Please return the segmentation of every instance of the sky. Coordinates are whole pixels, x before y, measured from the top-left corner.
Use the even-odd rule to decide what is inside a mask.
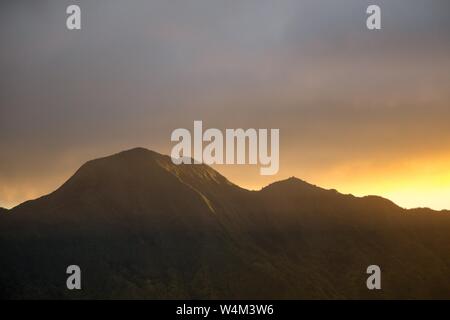
[[[239,165],[219,165],[214,167],[236,184],[251,189],[258,189],[272,182],[294,176],[320,186],[360,196],[374,194],[386,197],[403,207],[450,208],[450,2],[446,0],[342,0],[241,0],[158,0],[136,1],[98,0],[94,1],[72,0],[33,1],[7,0],[0,3],[0,207],[10,208],[24,201],[44,195],[56,189],[86,161],[138,146],[169,154],[173,144],[170,140],[171,132],[177,128],[193,129],[193,120],[202,120],[205,128],[280,128],[280,170],[276,176],[260,176],[259,166]],[[81,9],[81,30],[69,31],[66,27],[66,7],[77,3]],[[366,27],[366,9],[370,3],[381,7],[381,30],[369,31]]]

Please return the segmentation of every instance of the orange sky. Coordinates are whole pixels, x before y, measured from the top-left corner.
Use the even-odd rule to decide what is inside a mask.
[[[406,208],[423,207],[428,207],[438,210],[450,208],[450,166],[450,153],[425,157],[420,157],[400,160],[394,163],[375,163],[370,161],[344,162],[336,166],[324,167],[304,166],[298,167],[294,158],[288,159],[281,154],[282,160],[279,173],[274,176],[260,176],[259,171],[259,166],[243,165],[216,165],[213,167],[233,182],[247,189],[257,190],[272,182],[294,176],[321,187],[329,189],[335,188],[342,193],[350,193],[357,196],[372,195],[379,195],[385,197]],[[43,183],[28,183],[24,181],[15,188],[5,188],[1,189],[2,199],[0,206],[9,208],[25,200],[32,199],[51,192],[69,178],[77,168],[77,164],[67,161],[67,169],[56,175],[42,174]]]
[[[394,163],[379,164],[369,161],[347,162],[331,167],[318,170],[305,168],[299,168],[289,164],[281,167],[277,179],[283,179],[292,175],[324,188],[337,190],[342,193],[350,193],[357,196],[372,195],[379,195],[385,197],[406,208],[429,207],[438,210],[450,208],[450,166],[450,153],[424,157],[418,157],[414,159],[404,159]],[[245,166],[241,168],[228,166],[217,166],[215,167],[232,181],[246,188],[257,190],[273,181],[273,177],[258,176],[257,169]]]
[[[217,1],[175,1],[157,0],[127,3],[108,0],[82,2],[83,10],[89,13],[86,25],[78,32],[67,32],[64,21],[65,2],[48,0],[45,6],[27,5],[11,2],[0,9],[0,39],[13,39],[1,45],[0,56],[2,75],[0,82],[0,206],[9,208],[29,199],[51,192],[71,176],[85,161],[139,146],[170,155],[170,133],[177,128],[192,128],[194,120],[202,120],[205,128],[280,128],[280,172],[275,176],[259,176],[259,166],[215,167],[232,181],[244,187],[257,189],[274,181],[294,176],[323,187],[357,195],[377,194],[388,198],[405,207],[427,206],[435,209],[450,208],[450,101],[450,1],[418,0],[379,1],[382,11],[382,29],[376,32],[368,31],[365,23],[367,2],[358,0],[335,1],[331,0],[250,0],[241,2]]]

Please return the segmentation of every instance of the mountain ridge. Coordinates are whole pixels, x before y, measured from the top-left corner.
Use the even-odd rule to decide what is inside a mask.
[[[295,299],[302,298],[450,298],[450,289],[445,285],[450,269],[450,216],[427,209],[405,210],[386,199],[374,196],[357,197],[318,187],[293,177],[273,183],[256,192],[238,187],[207,165],[174,165],[169,157],[143,148],[133,149],[86,162],[59,188],[46,196],[26,202],[10,210],[9,214],[0,216],[0,250],[7,259],[0,260],[0,297],[13,298],[199,298]],[[65,290],[65,268],[73,262],[81,266],[84,276],[82,293]],[[365,269],[372,264],[381,265],[383,272],[383,291],[368,291],[365,285]]]
[[[396,205],[392,200],[376,195],[353,196],[352,194],[345,194],[340,192],[335,189],[326,189],[303,180],[294,176],[284,179],[272,182],[258,190],[250,190],[233,183],[214,169],[207,165],[203,164],[197,164],[193,166],[189,165],[186,165],[194,168],[193,172],[197,172],[204,169],[210,175],[211,181],[218,178],[222,184],[223,183],[251,192],[257,192],[266,191],[272,188],[287,184],[292,186],[296,184],[298,185],[302,185],[305,190],[308,189],[318,191],[323,191],[334,192],[344,196],[351,196],[362,199],[377,199],[381,201],[390,202]],[[113,159],[117,157],[124,157],[129,158],[143,156],[147,156],[151,158],[164,168],[175,175],[179,174],[179,169],[187,166],[184,164],[180,165],[176,165],[171,162],[170,156],[161,154],[155,151],[140,147],[137,147],[126,150],[110,155],[97,158],[86,162],[65,182],[53,192],[57,191],[79,174],[88,166]],[[435,212],[443,212],[448,213],[450,210],[444,209],[440,210],[436,210],[426,207],[416,207],[418,208],[403,209],[412,211],[425,210]],[[0,208],[0,210],[6,211],[14,209],[28,202],[44,198],[53,193],[52,191],[51,193],[34,199],[27,200],[10,209]],[[198,168],[200,170],[194,170]]]

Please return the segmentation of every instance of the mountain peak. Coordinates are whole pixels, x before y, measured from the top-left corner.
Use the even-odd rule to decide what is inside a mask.
[[[127,161],[133,162],[145,160],[152,160],[157,165],[159,169],[163,169],[167,172],[186,182],[193,179],[199,180],[203,180],[203,182],[213,182],[217,184],[225,183],[226,184],[231,184],[229,181],[215,170],[209,166],[204,164],[197,164],[193,165],[187,164],[174,164],[169,156],[158,153],[141,147],[130,149],[105,158],[103,159],[108,159],[121,158]],[[191,159],[193,164],[195,162]]]
[[[153,158],[170,158],[167,156],[159,153],[142,147],[137,147],[126,150],[107,156],[92,160],[90,161],[95,161],[105,159],[122,158],[126,158],[130,159],[142,157]]]
[[[172,162],[170,157],[144,148],[139,147],[120,152],[112,155],[88,161],[79,168],[73,176],[56,191],[57,195],[64,196],[78,194],[83,194],[88,190],[99,192],[110,198],[124,198],[124,193],[128,197],[149,197],[150,190],[153,194],[160,194],[163,190],[173,188],[178,184],[193,190],[202,195],[206,194],[214,187],[236,187],[211,167],[202,164],[194,165],[177,165]],[[131,191],[134,195],[130,195]]]
[[[393,298],[397,297],[448,298],[450,294],[447,283],[450,267],[448,258],[450,216],[419,210],[411,214],[379,197],[372,196],[360,198],[340,194],[333,190],[326,190],[294,177],[273,183],[258,192],[244,191],[231,183],[208,165],[173,164],[170,157],[142,148],[134,148],[110,156],[86,162],[63,186],[53,193],[11,209],[8,214],[0,214],[0,250],[7,259],[0,260],[0,295],[9,298],[75,298],[61,285],[61,279],[53,270],[66,270],[68,261],[76,261],[89,272],[82,298],[254,298],[258,299],[343,298]],[[364,266],[374,262],[382,264],[390,273],[400,275],[388,290],[374,294],[365,290]],[[23,268],[24,261],[33,261],[29,268]],[[419,281],[416,286],[410,286],[410,278]],[[421,261],[407,268],[404,263]],[[270,290],[260,290],[263,281]]]
[[[279,190],[287,189],[300,189],[303,191],[326,191],[326,189],[321,188],[315,185],[309,183],[305,181],[294,176],[292,176],[286,179],[274,182],[263,188],[262,191],[267,190],[281,189]]]

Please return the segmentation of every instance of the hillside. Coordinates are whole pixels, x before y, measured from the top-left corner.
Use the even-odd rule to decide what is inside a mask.
[[[141,148],[137,148],[86,163],[56,191],[46,196],[22,204],[0,217],[0,269],[0,296],[6,298],[268,298],[276,299],[323,298],[450,298],[448,279],[450,272],[450,217],[448,212],[438,212],[427,209],[406,210],[383,198],[372,196],[360,198],[317,187],[296,178],[276,182],[258,191],[249,191],[236,186],[210,167],[203,165],[173,165],[169,157]],[[71,264],[78,264],[82,270],[83,291],[70,291],[65,288],[65,268]],[[368,291],[365,286],[366,269],[369,264],[379,264],[383,271],[381,291]]]

